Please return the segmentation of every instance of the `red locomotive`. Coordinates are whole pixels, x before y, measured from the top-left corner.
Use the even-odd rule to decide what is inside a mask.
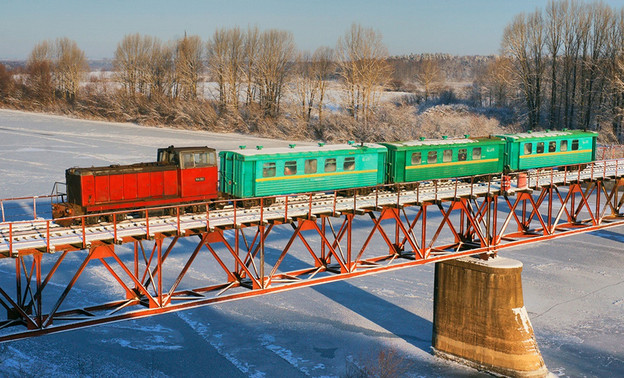
[[[133,208],[163,206],[179,203],[207,201],[218,198],[218,174],[216,150],[208,147],[190,147],[178,148],[171,147],[158,149],[157,161],[153,162],[128,165],[115,165],[104,167],[74,168],[66,169],[67,200],[53,205],[53,218],[69,217],[98,212],[116,211]]]

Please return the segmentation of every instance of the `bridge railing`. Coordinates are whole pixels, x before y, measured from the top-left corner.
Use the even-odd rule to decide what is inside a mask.
[[[596,175],[605,175],[608,166],[615,170],[615,175],[619,176],[624,170],[624,166],[619,159],[611,159],[580,165],[571,165],[536,169],[528,172],[515,172],[510,174],[515,188],[534,186],[538,184],[544,184],[544,180],[549,180],[552,185],[555,173],[564,175],[564,184],[571,180],[577,181],[581,179],[581,172],[590,172],[590,180]],[[35,221],[39,219],[52,219],[52,204],[64,200],[65,194],[59,192],[47,195],[19,197],[0,199],[0,210],[1,222]],[[432,180],[424,182],[393,184],[381,185],[369,188],[358,188],[377,193],[381,190],[395,190],[406,185],[413,185],[419,197],[419,188],[426,184],[433,185],[433,190],[437,194],[439,183],[445,181],[455,181],[455,194],[457,194],[457,187],[460,182],[468,182],[473,183],[479,181],[491,182],[493,179],[498,180],[500,175],[485,175],[483,176],[469,176],[450,179]],[[176,205],[102,213],[98,215],[104,217],[119,218],[126,214],[149,211],[155,213],[159,211],[173,214],[191,204]],[[243,201],[255,200],[259,202],[261,197],[242,200],[218,201],[212,204],[230,204],[235,208],[243,208]],[[284,198],[291,203],[296,198],[300,201],[302,196],[308,196],[310,205],[313,192],[276,197],[274,198]],[[82,217],[86,218],[93,217],[92,215],[65,218],[75,223],[80,223]],[[611,149],[608,154],[615,154],[616,149]],[[208,203],[193,204],[205,207]],[[340,192],[348,192],[348,188]],[[354,187],[352,192],[357,193]],[[444,190],[448,190],[447,184]],[[624,155],[624,146],[622,151]]]
[[[208,231],[215,227],[211,222],[215,220],[221,221],[216,227],[222,225],[225,216],[234,227],[249,216],[247,202],[256,200],[255,217],[262,225],[266,220],[265,214],[270,211],[272,217],[287,220],[295,213],[298,218],[303,214],[309,218],[314,216],[313,208],[316,201],[323,197],[325,209],[331,207],[331,213],[337,214],[337,205],[341,203],[340,211],[344,212],[346,201],[356,213],[364,197],[370,207],[379,208],[380,196],[384,196],[383,204],[388,205],[389,201],[395,201],[398,208],[408,192],[416,202],[447,199],[468,195],[473,196],[476,187],[481,187],[480,196],[487,186],[487,194],[501,191],[501,174],[486,175],[434,180],[419,182],[381,185],[365,188],[354,188],[333,192],[293,194],[237,200],[224,200],[213,202],[183,204],[92,214],[51,220],[51,204],[62,195],[39,196],[1,199],[2,220],[0,231],[8,256],[13,256],[21,234],[25,234],[26,230],[45,240],[45,251],[52,251],[54,247],[51,237],[55,231],[63,229],[59,224],[65,222],[73,233],[82,240],[82,245],[85,249],[89,244],[89,228],[97,223],[105,226],[114,241],[120,240],[120,222],[125,219],[140,221],[141,235],[150,238],[156,226],[166,222],[169,228],[181,235],[188,229],[187,225],[182,226],[182,217],[186,215],[188,207],[193,207],[203,227]],[[561,183],[565,184],[607,175],[607,166],[611,175],[619,176],[624,173],[624,164],[622,160],[614,159],[578,165],[544,168],[528,172],[512,172],[511,191],[546,185]],[[16,214],[13,208],[21,209],[28,219],[22,214],[8,221],[7,214]],[[49,214],[47,219],[41,218]]]
[[[624,145],[610,145],[606,146],[598,146],[596,153],[596,159],[598,160],[613,159],[624,158]]]
[[[0,210],[1,222],[28,220],[35,220],[38,218],[52,218],[52,203],[62,200],[63,196],[62,194],[52,194],[50,195],[46,195],[19,197],[8,198],[0,199]]]

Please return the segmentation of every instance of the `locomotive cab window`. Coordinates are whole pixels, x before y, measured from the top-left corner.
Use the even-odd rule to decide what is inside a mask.
[[[344,161],[343,168],[344,171],[353,171],[355,168],[355,157],[346,157]]]
[[[467,149],[459,149],[458,152],[458,161],[466,161],[467,159]]]
[[[450,150],[444,150],[443,153],[443,162],[451,162],[452,160],[452,150],[448,149]]]
[[[422,163],[422,156],[421,152],[413,152],[411,156],[411,164],[414,165],[418,165]]]
[[[560,143],[560,152],[564,152],[567,151],[568,147],[568,141],[566,140],[562,140]]]
[[[427,163],[430,164],[435,164],[437,161],[437,151],[429,151],[428,154]]]
[[[531,155],[532,153],[532,144],[530,143],[525,143],[524,146],[524,155]]]
[[[556,141],[550,141],[548,145],[548,152],[551,153],[556,151]]]
[[[160,163],[173,163],[173,157],[175,154],[166,150],[159,150],[158,153],[158,157],[157,161]]]
[[[540,154],[544,152],[544,142],[539,142],[537,143],[536,152],[538,154]]]
[[[287,161],[285,162],[284,171],[284,175],[286,176],[291,175],[295,175],[297,172],[297,162],[295,161]]]
[[[312,174],[317,172],[317,160],[315,159],[307,159],[305,160],[304,169],[304,173],[307,174]]]
[[[473,149],[472,158],[472,160],[477,160],[481,159],[481,148],[479,147]]]
[[[210,160],[208,152],[181,152],[183,164],[182,168],[191,168],[206,167],[210,165]]]
[[[324,171],[327,172],[335,172],[336,170],[336,159],[334,158],[329,158],[331,159],[326,159],[325,162]]]
[[[579,149],[579,140],[572,140],[572,143],[571,150],[575,151]]]
[[[264,163],[263,166],[263,177],[274,177],[276,174],[276,163],[272,162],[268,162],[270,163]]]

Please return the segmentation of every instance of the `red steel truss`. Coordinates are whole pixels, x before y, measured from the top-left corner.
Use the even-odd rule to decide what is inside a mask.
[[[5,341],[239,299],[476,254],[486,257],[503,249],[623,224],[624,185],[622,161],[607,164],[542,170],[511,178],[512,188],[501,186],[501,177],[491,176],[397,186],[370,188],[372,194],[327,193],[320,199],[315,195],[278,197],[273,207],[260,205],[250,211],[236,202],[226,209],[232,222],[216,226],[210,208],[196,226],[182,226],[183,206],[171,208],[168,229],[161,231],[149,219],[151,210],[144,210],[145,217],[139,225],[142,231],[128,236],[122,232],[123,221],[106,225],[112,237],[89,240],[85,219],[71,230],[82,242],[52,243],[53,234],[62,232],[46,220],[25,237],[19,222],[1,224],[6,248],[4,263],[15,261],[15,288],[5,276],[0,287],[0,304],[6,311],[6,318],[0,321],[0,341]],[[100,293],[96,290],[86,295],[76,287],[81,276],[87,284],[119,289]],[[38,248],[18,248],[18,238],[35,238],[35,233],[45,242]],[[92,266],[98,266],[107,276],[88,274]],[[204,260],[201,274],[197,273],[198,260]]]

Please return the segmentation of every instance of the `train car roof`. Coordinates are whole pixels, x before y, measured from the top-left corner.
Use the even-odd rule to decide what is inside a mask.
[[[357,144],[359,143],[347,144],[339,144],[325,145],[321,143],[321,144],[314,146],[301,146],[291,145],[288,147],[282,147],[247,149],[221,151],[224,152],[229,152],[241,155],[246,157],[259,156],[289,156],[304,153],[316,153],[320,154],[327,153],[343,152],[347,153],[386,150],[386,147],[379,144],[371,143]]]
[[[522,133],[510,134],[501,134],[497,136],[513,140],[525,139],[548,138],[559,138],[569,136],[597,136],[598,133],[589,131],[575,130],[569,130],[555,131],[545,130],[547,131],[526,132]]]
[[[465,137],[463,138],[432,139],[425,139],[408,141],[392,142],[388,142],[380,143],[386,146],[395,148],[408,147],[435,146],[445,146],[458,145],[489,142],[500,143],[504,140],[499,137]]]

